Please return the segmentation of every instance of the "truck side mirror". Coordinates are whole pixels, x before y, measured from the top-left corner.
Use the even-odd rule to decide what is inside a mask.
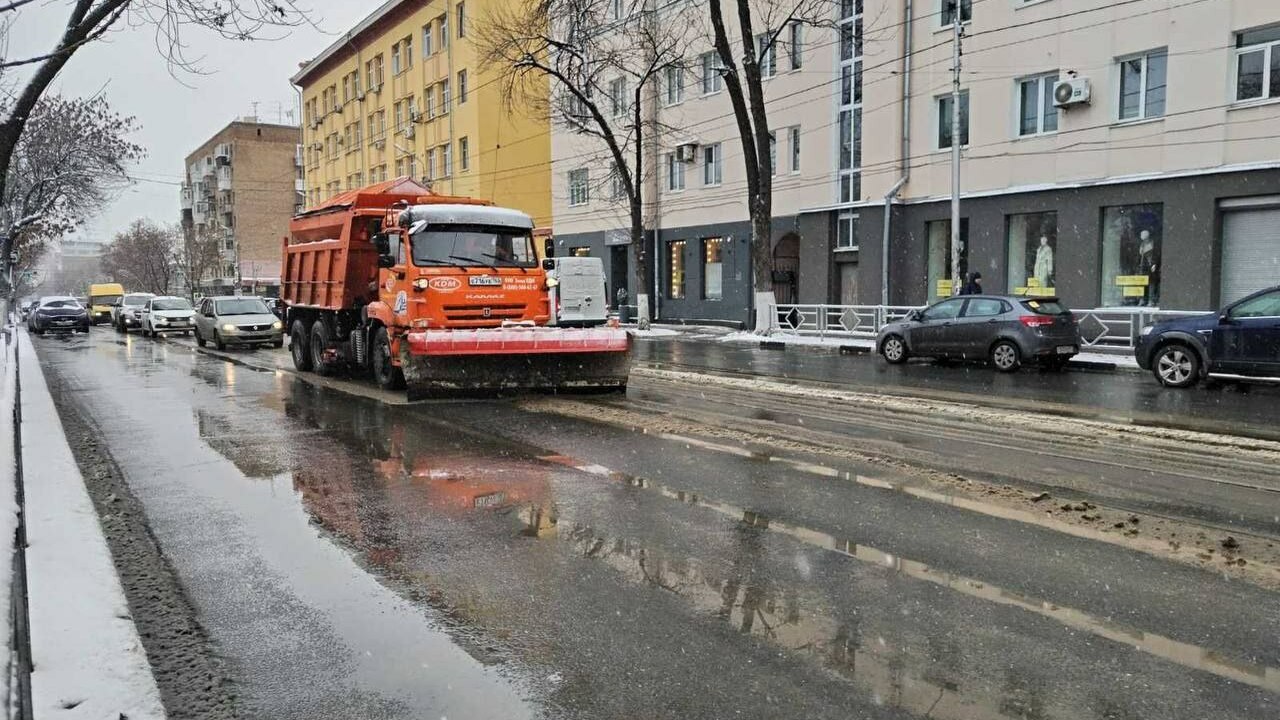
[[[378,254],[385,256],[390,254],[390,241],[388,235],[384,233],[378,233],[373,236],[372,242]]]
[[[542,262],[542,269],[549,271],[554,270],[556,266],[554,258],[550,257],[545,257]]]
[[[391,268],[395,266],[395,258],[388,254],[378,254],[378,268]]]
[[[551,258],[555,257],[554,239],[552,236],[544,239],[544,254],[545,258]]]

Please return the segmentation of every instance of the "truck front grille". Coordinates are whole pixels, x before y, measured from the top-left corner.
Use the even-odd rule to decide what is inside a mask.
[[[496,304],[492,305],[443,305],[446,321],[453,327],[479,328],[484,327],[497,327],[504,321],[517,321],[523,319],[527,307],[522,304]]]

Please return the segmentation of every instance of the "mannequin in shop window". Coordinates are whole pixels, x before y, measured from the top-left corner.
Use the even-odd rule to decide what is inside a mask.
[[[1053,287],[1054,259],[1054,250],[1049,244],[1049,239],[1045,236],[1040,236],[1039,245],[1036,252],[1033,275],[1039,282],[1041,287],[1048,288]]]
[[[1148,281],[1145,290],[1145,296],[1142,303],[1146,306],[1158,306],[1159,300],[1159,261],[1151,235],[1150,231],[1142,230],[1139,235],[1139,253],[1138,274],[1147,276]]]

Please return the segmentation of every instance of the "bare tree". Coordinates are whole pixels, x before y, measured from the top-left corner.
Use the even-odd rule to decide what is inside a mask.
[[[34,107],[12,156],[0,211],[7,220],[14,258],[14,282],[17,287],[23,274],[34,269],[45,253],[48,243],[81,225],[107,203],[116,191],[128,183],[127,168],[145,156],[142,148],[127,139],[138,128],[135,119],[116,114],[102,95],[86,99],[70,99],[52,95],[41,99]],[[12,102],[0,102],[0,112],[7,112]]]
[[[179,249],[179,259],[187,280],[189,296],[194,300],[199,281],[206,279],[210,272],[221,267],[220,243],[217,234],[205,226],[188,228],[183,230],[181,245]]]
[[[286,29],[308,21],[308,15],[291,0],[69,0],[63,32],[50,52],[32,57],[0,60],[0,70],[20,66],[34,66],[35,70],[16,90],[0,124],[0,197],[6,197],[9,169],[20,139],[38,104],[56,77],[78,50],[100,39],[121,21],[136,25],[149,25],[155,28],[157,46],[171,65],[196,71],[196,63],[185,55],[184,33],[191,29],[206,29],[228,39],[243,40],[253,39],[273,29]],[[7,269],[12,259],[13,234],[7,228],[0,228],[5,238],[0,264]],[[15,11],[33,0],[12,0],[0,6],[0,16]]]
[[[770,331],[776,324],[772,286],[772,215],[773,139],[765,103],[762,66],[776,64],[782,36],[794,26],[831,25],[836,4],[830,0],[732,0],[737,19],[736,36],[738,47],[735,51],[724,16],[721,0],[709,0],[708,5],[715,49],[723,68],[724,83],[729,95],[743,150],[752,233],[751,242],[752,272],[754,281],[757,331]],[[757,19],[763,29],[756,30]]]
[[[117,234],[104,253],[102,260],[102,269],[116,281],[122,283],[131,291],[141,291],[164,295],[173,292],[181,264],[180,251],[180,230],[175,225],[161,225],[149,220],[135,220],[127,230]]]
[[[610,169],[598,183],[627,203],[641,328],[649,325],[647,290],[653,287],[654,267],[646,250],[645,183],[654,172],[645,156],[659,135],[656,82],[667,67],[684,68],[683,54],[692,25],[679,19],[686,3],[669,3],[661,10],[654,0],[526,0],[503,7],[494,7],[477,24],[477,43],[484,62],[505,69],[503,93],[509,106],[516,106],[597,141],[597,159]]]

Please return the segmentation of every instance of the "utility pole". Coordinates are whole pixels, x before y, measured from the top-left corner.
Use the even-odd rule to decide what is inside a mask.
[[[953,77],[951,131],[951,148],[952,182],[950,235],[952,295],[957,294],[964,279],[960,277],[961,238],[960,233],[960,194],[961,178],[960,171],[961,149],[961,66],[963,30],[961,12],[962,0],[950,0],[953,17]]]

